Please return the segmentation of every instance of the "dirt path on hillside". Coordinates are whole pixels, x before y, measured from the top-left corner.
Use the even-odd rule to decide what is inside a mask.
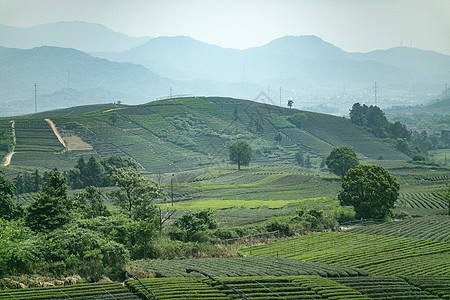
[[[102,111],[104,113],[108,112],[113,111],[124,109],[127,107],[121,107],[119,108],[115,108]]]
[[[11,123],[13,139],[13,145],[11,151],[5,155],[5,157],[4,161],[3,166],[7,166],[10,164],[12,157],[13,156],[15,152],[14,153],[16,142],[15,127],[15,123],[12,119]]]
[[[47,118],[45,120],[51,127],[54,133],[58,139],[61,144],[62,144],[65,149],[67,149],[66,143],[65,142],[59,133],[55,125],[52,120]]]

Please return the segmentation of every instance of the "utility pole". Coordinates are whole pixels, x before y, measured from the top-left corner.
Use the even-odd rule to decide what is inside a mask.
[[[173,182],[174,174],[172,174],[171,179],[171,205],[173,206],[174,199],[173,190]]]
[[[374,87],[374,94],[375,102],[375,106],[377,106],[377,82],[375,82]]]
[[[282,106],[282,90],[280,86],[279,94],[280,106]]]
[[[37,85],[35,82],[34,87],[34,95],[35,109],[35,113],[37,113]]]
[[[172,98],[172,88],[171,86],[169,92],[170,98]]]

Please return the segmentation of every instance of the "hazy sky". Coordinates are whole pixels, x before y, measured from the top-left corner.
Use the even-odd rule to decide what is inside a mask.
[[[433,50],[450,55],[450,0],[219,0],[36,0],[0,0],[0,24],[21,27],[29,27],[34,25],[60,21],[84,21],[103,24],[115,31],[132,36],[166,36],[186,35],[208,43],[239,49],[262,45],[276,38],[287,35],[302,35],[313,34],[347,51],[356,52],[365,52],[377,49],[384,49],[402,45]]]

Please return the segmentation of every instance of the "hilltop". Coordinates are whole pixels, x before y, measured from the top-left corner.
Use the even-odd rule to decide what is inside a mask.
[[[27,165],[50,168],[57,167],[63,169],[71,168],[79,155],[107,157],[114,154],[131,157],[149,173],[172,172],[196,169],[221,164],[228,161],[228,145],[236,140],[248,140],[254,152],[254,161],[259,163],[295,165],[294,154],[301,149],[305,157],[309,157],[314,168],[318,168],[322,160],[334,147],[344,145],[354,148],[361,159],[377,159],[381,156],[388,160],[401,160],[407,157],[344,118],[292,109],[240,99],[212,97],[194,97],[161,100],[135,106],[118,106],[110,105],[77,107],[70,109],[51,111],[14,119],[17,139],[15,155],[12,160],[12,165]],[[43,118],[51,118],[64,139],[68,139],[68,151],[57,153],[62,147]],[[53,136],[53,142],[44,143],[54,145],[47,149],[36,149],[39,136]],[[82,148],[72,147],[70,141],[74,136],[92,148]],[[9,127],[9,120],[3,119],[2,127]],[[281,143],[274,140],[278,132],[282,137]]]

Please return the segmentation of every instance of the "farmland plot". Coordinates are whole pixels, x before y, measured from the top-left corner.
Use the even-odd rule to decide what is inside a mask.
[[[342,233],[329,232],[307,236],[302,238],[296,238],[270,244],[250,247],[241,250],[248,255],[268,256],[276,256],[352,267],[364,269],[371,275],[375,274],[396,275],[446,275],[450,270],[448,263],[450,259],[450,243],[419,239],[368,234]]]

